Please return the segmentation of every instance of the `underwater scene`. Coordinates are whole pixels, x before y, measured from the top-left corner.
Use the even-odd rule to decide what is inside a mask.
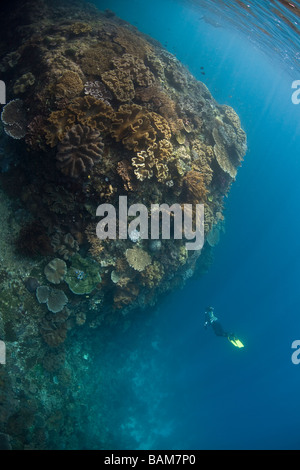
[[[200,451],[205,450],[300,449],[299,423],[300,419],[300,208],[300,2],[283,0],[153,0],[149,3],[142,0],[14,0],[1,5],[0,64],[0,450]]]

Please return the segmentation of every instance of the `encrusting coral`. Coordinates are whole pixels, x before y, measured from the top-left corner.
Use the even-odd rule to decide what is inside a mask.
[[[87,258],[83,258],[78,254],[73,256],[70,267],[65,277],[65,280],[69,287],[72,292],[79,295],[91,293],[97,286],[101,281],[101,277],[99,271],[99,267],[96,262]]]

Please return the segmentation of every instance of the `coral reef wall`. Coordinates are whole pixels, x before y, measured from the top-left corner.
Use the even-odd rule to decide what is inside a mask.
[[[3,146],[19,157],[7,172],[0,175],[3,188],[7,190],[23,215],[19,232],[15,237],[16,262],[30,266],[18,284],[24,312],[30,311],[27,328],[32,333],[41,357],[26,358],[37,371],[58,372],[72,394],[68,369],[63,368],[68,335],[83,326],[92,330],[101,325],[123,322],[126,314],[156,303],[160,295],[182,286],[193,274],[201,274],[208,266],[212,248],[217,243],[224,226],[224,201],[246,152],[246,136],[232,107],[219,105],[204,84],[196,80],[180,62],[157,42],[108,11],[100,12],[93,6],[80,1],[39,1],[19,3],[19,9],[6,12],[6,26],[2,27],[0,47],[0,71],[7,88],[7,105],[3,107],[1,116],[0,153]],[[205,243],[202,250],[187,252],[184,240],[144,240],[137,230],[130,232],[128,239],[100,240],[96,235],[96,209],[99,204],[109,203],[117,207],[119,196],[127,196],[129,204],[205,204]],[[9,434],[14,448],[41,448],[63,419],[59,411],[49,405],[44,411],[43,423],[34,418],[34,410],[40,406],[33,396],[40,384],[32,386],[31,405],[24,412],[12,398],[1,415],[1,432]],[[12,314],[15,306],[11,290],[11,299],[6,299],[2,314],[3,333],[8,341],[16,336]]]

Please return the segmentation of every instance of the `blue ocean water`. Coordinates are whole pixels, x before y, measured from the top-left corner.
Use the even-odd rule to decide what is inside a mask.
[[[118,410],[118,419],[112,424],[112,448],[173,449],[300,449],[298,426],[300,415],[299,389],[300,385],[300,365],[294,365],[291,360],[293,340],[300,339],[300,261],[300,217],[299,213],[300,135],[299,117],[300,107],[291,103],[292,81],[300,79],[300,66],[292,71],[289,60],[284,61],[275,47],[273,52],[254,40],[255,31],[250,28],[248,35],[222,18],[209,21],[205,7],[209,3],[168,0],[145,2],[141,0],[101,0],[94,3],[102,10],[109,8],[122,18],[159,41],[182,61],[197,78],[205,83],[218,103],[231,105],[238,113],[248,138],[248,152],[226,202],[226,231],[215,251],[215,258],[209,272],[199,280],[190,280],[183,289],[165,298],[159,306],[145,315],[154,315],[149,323],[148,342],[141,341],[137,331],[116,335],[115,346],[106,348],[117,380],[127,367],[132,371],[121,385],[113,406]],[[203,329],[204,311],[207,305],[213,305],[224,327],[235,332],[246,345],[239,351],[223,338],[215,337],[212,331]],[[89,398],[93,416],[86,428],[90,448],[97,445],[95,433],[103,404],[96,388],[93,396]],[[98,355],[95,346],[95,371],[105,359],[105,355]],[[286,49],[283,54],[288,58],[295,51]],[[295,44],[299,46],[299,39],[295,33]],[[124,445],[124,434],[129,440]],[[203,66],[206,75],[200,74]]]

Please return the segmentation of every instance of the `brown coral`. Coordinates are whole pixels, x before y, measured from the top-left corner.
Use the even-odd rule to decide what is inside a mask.
[[[113,109],[108,102],[104,100],[98,99],[92,96],[88,95],[86,96],[77,98],[69,105],[68,110],[75,115],[78,123],[89,126],[94,129],[96,128],[101,131],[106,131],[110,127],[111,121],[115,116]]]
[[[95,163],[99,161],[103,152],[103,142],[100,134],[97,130],[93,130],[89,127],[78,124],[73,126],[62,142],[58,147],[58,152],[56,156],[57,162],[57,167],[66,175],[75,178],[77,178],[90,172]]]
[[[215,127],[213,130],[213,137],[215,141],[214,152],[217,161],[220,167],[225,173],[229,174],[232,179],[235,179],[237,173],[237,169],[231,160],[223,142],[217,129]]]
[[[165,182],[169,177],[169,169],[166,163],[172,161],[171,155],[173,148],[172,144],[168,140],[164,139],[155,144],[148,147],[147,150],[143,150],[139,152],[137,152],[136,156],[132,158],[132,164],[134,168],[134,173],[137,179],[141,181],[152,178],[154,174],[159,182]]]
[[[121,141],[128,150],[132,150],[136,152],[145,151],[145,149],[150,148],[155,144],[154,149],[158,149],[158,152],[162,154],[162,158],[164,158],[163,153],[169,155],[172,150],[171,144],[166,142],[171,138],[171,132],[166,119],[154,112],[150,112],[138,105],[127,105],[121,105],[113,120],[112,124],[111,133],[118,143]],[[161,144],[156,144],[156,140],[161,140]]]
[[[61,345],[65,340],[67,336],[67,331],[68,329],[66,321],[63,322],[55,321],[55,317],[53,318],[47,316],[42,319],[40,326],[40,332],[45,342],[51,347],[55,348]]]
[[[30,72],[27,73],[22,75],[15,83],[13,89],[14,94],[18,94],[23,93],[31,86],[35,83],[35,79],[34,75]]]
[[[102,41],[102,42],[92,46],[84,51],[80,60],[80,65],[83,72],[86,76],[91,77],[95,77],[100,78],[102,73],[109,70],[111,66],[111,61],[113,57],[116,57],[116,53],[121,53],[122,49],[111,41]]]
[[[122,179],[123,180],[124,188],[127,191],[133,191],[132,177],[131,176],[132,168],[130,164],[127,160],[121,160],[117,165],[117,172]]]
[[[48,281],[55,284],[59,284],[64,278],[67,272],[67,268],[66,263],[62,260],[58,258],[55,258],[49,262],[46,266],[44,270],[44,273]]]
[[[63,140],[66,134],[71,128],[74,124],[76,120],[76,115],[67,109],[63,109],[65,110],[53,111],[49,116],[47,125],[44,127],[46,143],[52,147],[56,146],[58,142]]]
[[[135,270],[140,272],[144,270],[151,262],[151,258],[150,256],[147,252],[140,248],[136,247],[135,247],[131,249],[127,249],[125,253],[126,258],[129,265],[131,267]]]
[[[58,142],[62,142],[66,135],[76,123],[91,127],[93,129],[97,129],[100,131],[106,131],[109,127],[112,119],[114,118],[115,114],[111,106],[105,102],[88,95],[86,96],[73,99],[71,103],[62,110],[54,111],[49,116],[47,125],[44,128],[46,143],[52,147],[56,146]]]
[[[76,36],[85,34],[92,31],[92,27],[87,23],[81,22],[76,22],[70,26],[70,32]]]
[[[112,60],[113,70],[105,72],[101,75],[102,80],[106,85],[114,94],[119,101],[124,102],[131,101],[135,95],[135,85],[143,87],[147,87],[153,85],[155,81],[155,77],[150,70],[144,63],[142,60],[129,54],[125,54],[120,58],[116,58]]]
[[[195,202],[197,203],[205,201],[207,196],[207,190],[205,186],[203,176],[199,171],[191,170],[185,175],[184,180],[184,185],[187,192],[188,197],[191,202]]]
[[[62,256],[65,260],[69,260],[79,249],[79,247],[78,243],[74,238],[71,233],[64,234],[60,231],[58,230],[51,238],[51,244],[55,253],[57,253]]]
[[[77,96],[82,92],[83,88],[83,83],[78,73],[71,70],[66,70],[63,74],[58,80],[55,90],[56,96],[58,98],[73,98]]]
[[[164,269],[163,265],[159,262],[158,261],[154,261],[151,265],[147,266],[143,272],[142,271],[141,276],[142,280],[141,283],[151,289],[160,284],[161,281],[164,276]]]
[[[118,287],[114,295],[114,308],[117,309],[123,308],[123,307],[131,304],[137,297],[139,293],[139,288],[134,284],[131,283],[126,285],[126,287]]]
[[[136,105],[121,105],[112,123],[111,133],[116,140],[118,142],[122,141],[123,145],[128,149],[136,152],[141,151],[150,146],[155,142],[157,133],[152,124],[150,113],[145,110],[140,106]]]

